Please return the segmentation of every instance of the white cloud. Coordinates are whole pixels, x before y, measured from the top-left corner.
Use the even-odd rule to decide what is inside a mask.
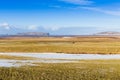
[[[89,5],[95,2],[88,0],[60,0],[58,1],[63,1],[63,2],[75,4],[80,5]]]
[[[59,30],[59,27],[52,27],[51,29],[52,31],[56,31]]]
[[[31,25],[27,27],[29,28],[27,29],[32,30],[37,30],[38,26],[34,25]]]
[[[8,30],[10,29],[10,25],[9,24],[5,22],[5,23],[0,24],[0,27],[3,27]]]
[[[100,8],[90,7],[82,7],[82,9],[84,9],[94,11],[103,13],[111,15],[120,16],[120,10],[113,10],[115,11],[111,10],[105,10]]]
[[[53,26],[51,27],[52,26],[48,26],[46,27],[42,27],[46,30],[49,30],[56,31],[60,29],[60,27]]]

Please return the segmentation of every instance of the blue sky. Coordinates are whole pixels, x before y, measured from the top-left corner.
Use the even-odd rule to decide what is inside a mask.
[[[119,31],[120,29],[120,0],[0,0],[0,33],[5,33],[9,32],[9,27],[13,27],[18,28],[22,31],[22,29],[23,29],[27,31],[40,31],[49,32],[52,34],[57,34],[57,32],[59,32],[58,34],[68,34],[68,32],[72,34],[85,34],[94,33],[102,31]],[[14,32],[21,32],[18,30],[14,30]],[[72,33],[70,31],[72,31],[68,28],[70,28],[73,30]],[[69,31],[65,31],[68,30],[70,30]],[[1,28],[6,28],[4,29]],[[5,30],[6,29],[7,29],[7,31]],[[62,30],[65,29],[67,30]],[[77,28],[77,32],[76,30]]]

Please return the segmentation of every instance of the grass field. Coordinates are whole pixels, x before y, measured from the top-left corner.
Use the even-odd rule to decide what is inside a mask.
[[[72,53],[79,54],[119,54],[120,52],[120,38],[118,37],[81,37],[63,38],[57,37],[59,38],[54,37],[50,37],[34,38],[20,38],[17,37],[13,38],[1,38],[0,41],[0,52],[48,52],[65,53],[70,53],[74,54]]]
[[[34,60],[38,58],[28,57],[16,56],[4,55],[0,55],[0,59],[4,59],[15,60]]]
[[[80,61],[68,63],[40,63],[34,62],[31,64],[37,64],[34,66],[28,66],[28,65],[20,67],[0,67],[0,80],[119,80],[120,78],[120,60],[80,60]],[[1,38],[0,41],[0,52],[36,52],[49,52],[62,53],[81,54],[119,54],[120,52],[120,38],[118,37],[75,37],[69,38],[52,37],[32,38],[21,38],[15,37],[13,38]],[[0,59],[19,60],[27,60],[31,59],[34,60],[34,58],[28,57],[12,56],[2,55],[1,54]]]
[[[54,63],[49,64],[41,63],[33,63],[35,64],[39,64],[39,66],[36,66],[30,67],[31,66],[16,67],[17,68],[13,67],[7,68],[1,67],[0,70],[0,80],[119,80],[120,78],[120,60],[92,60],[94,61],[90,60],[88,61],[83,60],[77,63],[56,63],[52,64]]]

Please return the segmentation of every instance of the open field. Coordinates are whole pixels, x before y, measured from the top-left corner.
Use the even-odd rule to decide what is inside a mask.
[[[47,60],[42,60],[42,59],[47,56],[41,57],[41,61],[40,59],[39,61],[38,59],[40,55],[35,58],[36,53],[51,52],[56,53],[58,54],[57,57],[61,57],[58,53],[69,53],[77,55],[78,54],[119,54],[120,52],[120,38],[118,37],[98,37],[94,36],[96,37],[63,37],[65,38],[57,37],[52,37],[32,38],[20,38],[16,37],[12,38],[1,38],[0,41],[0,51],[2,55],[0,55],[1,63],[0,65],[4,63],[3,67],[0,67],[0,80],[119,80],[120,78],[120,60],[115,58],[116,59],[102,60],[104,59],[98,60],[77,60],[75,57],[76,61],[68,60],[62,60],[64,59],[57,60],[52,60],[48,59],[48,60],[45,58]],[[25,52],[23,53],[24,55],[28,54],[27,55],[31,52],[35,54],[33,55],[28,57],[26,56],[19,56],[21,54],[22,53],[17,54],[18,53],[19,52]],[[5,54],[4,52],[9,52],[13,53],[13,55],[10,55],[10,53]],[[64,54],[62,54],[66,57],[68,57]],[[4,60],[6,62],[6,66],[4,62]],[[17,56],[16,57],[15,54],[19,55]],[[48,58],[51,56],[49,54]],[[14,66],[9,66],[12,64]],[[75,56],[71,56],[72,58]],[[12,52],[17,52],[17,53],[15,53]],[[69,58],[71,57],[69,56],[68,56]],[[47,62],[46,64],[45,61]],[[62,61],[67,61],[65,62]],[[12,62],[13,60],[13,64]]]
[[[37,66],[32,66],[14,67],[7,68],[7,67],[5,68],[1,67],[0,70],[0,80],[119,80],[120,78],[120,60],[81,60],[80,62],[76,63],[48,63],[50,64],[46,63],[33,63],[39,65]]]
[[[0,55],[0,59],[4,59],[17,60],[33,60],[38,58],[28,57],[16,56],[4,55]]]
[[[79,54],[119,54],[120,52],[120,38],[118,37],[99,37],[101,36],[97,37],[98,36],[91,37],[87,36],[89,37],[50,37],[34,38],[23,38],[25,37],[21,38],[17,37],[11,38],[1,38],[0,41],[0,52],[46,52],[63,53],[70,53],[74,54],[72,53]]]

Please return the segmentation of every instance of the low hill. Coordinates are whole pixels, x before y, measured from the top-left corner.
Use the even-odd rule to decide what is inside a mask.
[[[37,32],[27,32],[25,33],[19,33],[16,35],[21,36],[49,36],[49,33]]]
[[[106,32],[100,32],[94,35],[120,35],[120,32],[110,31]]]

